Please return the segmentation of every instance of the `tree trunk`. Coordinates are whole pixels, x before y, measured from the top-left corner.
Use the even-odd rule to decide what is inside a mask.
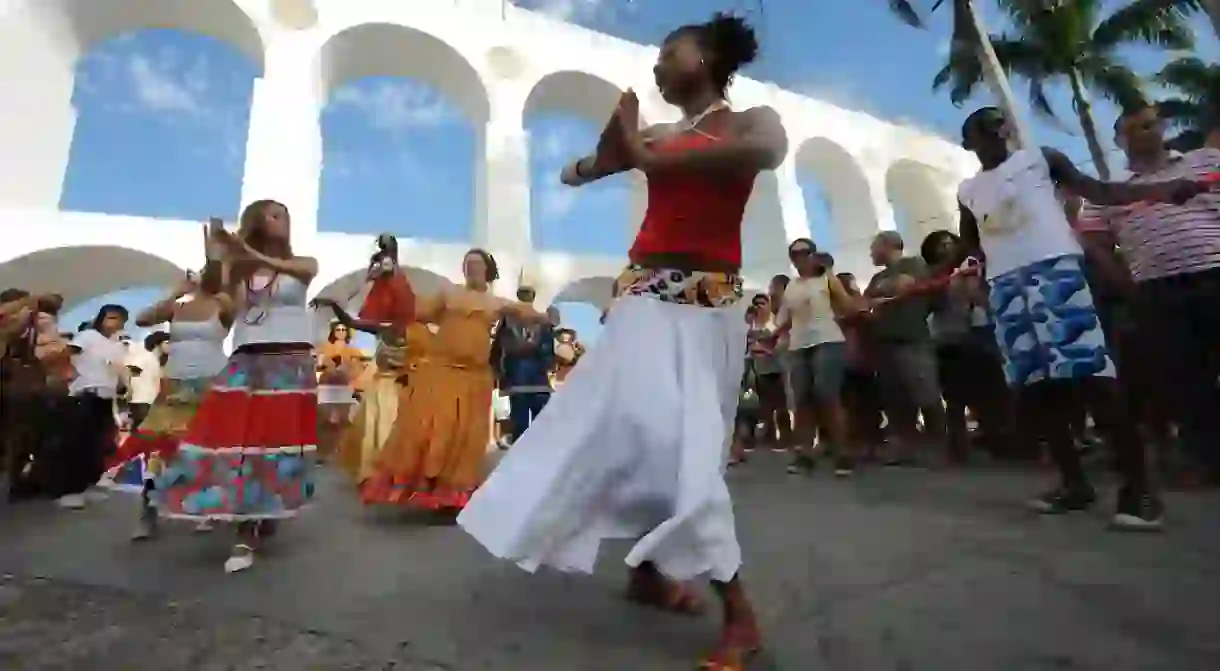
[[[1106,154],[1098,138],[1097,129],[1087,91],[1084,86],[1080,73],[1076,70],[1072,70],[1069,77],[1073,98],[1073,106],[1076,112],[1092,158],[1098,176],[1104,181],[1108,181],[1111,176],[1106,158]]]
[[[976,5],[972,0],[955,0],[955,21],[968,21],[974,32],[977,41],[978,55],[984,78],[1001,108],[1014,126],[1017,133],[1016,141],[1019,147],[1028,147],[1034,143],[1033,135],[1018,108],[1006,74],[995,53],[986,26]]]
[[[1220,39],[1220,0],[1203,0],[1203,5],[1205,10],[1209,16],[1212,26],[1217,38]]]

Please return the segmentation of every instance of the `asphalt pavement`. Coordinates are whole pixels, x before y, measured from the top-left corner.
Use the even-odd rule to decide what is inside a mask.
[[[640,610],[622,600],[624,543],[605,548],[597,575],[528,574],[491,558],[461,531],[418,516],[362,509],[341,477],[324,472],[317,505],[281,531],[251,571],[227,576],[221,567],[232,539],[224,530],[198,536],[186,525],[168,525],[154,543],[134,544],[127,540],[136,518],[135,498],[119,495],[81,512],[62,511],[42,502],[0,506],[0,670],[69,669],[76,671],[279,669],[287,671],[357,669],[541,671],[664,671],[689,669],[715,640],[716,618],[681,618]],[[731,474],[746,562],[744,575],[765,629],[769,653],[753,668],[798,671],[1216,671],[1220,664],[1220,493],[1170,495],[1168,528],[1163,535],[1121,534],[1105,530],[1108,508],[1062,518],[1038,518],[1019,504],[1045,484],[1045,473],[990,469],[968,471],[878,470],[848,480],[784,475],[781,458],[764,453]]]

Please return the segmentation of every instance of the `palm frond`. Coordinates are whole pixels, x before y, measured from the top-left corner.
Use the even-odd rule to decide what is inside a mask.
[[[984,73],[976,49],[965,43],[954,43],[951,47],[946,63],[933,79],[933,90],[940,90],[948,85],[951,103],[959,107],[971,98],[979,85],[984,82]]]
[[[1220,65],[1207,63],[1196,57],[1175,59],[1167,64],[1156,76],[1156,80],[1163,85],[1176,89],[1183,95],[1191,99],[1198,100],[1208,97],[1220,97]]]
[[[971,0],[952,0],[953,17],[951,41],[955,44],[968,45],[973,49],[977,49],[981,42],[982,36],[978,33],[971,6]]]
[[[1065,124],[1059,117],[1053,108],[1045,88],[1046,84],[1042,78],[1029,79],[1029,99],[1030,105],[1034,112],[1061,132],[1070,135],[1075,135],[1074,131]]]
[[[1157,102],[1158,115],[1172,128],[1190,128],[1198,124],[1204,115],[1203,106],[1196,102],[1179,98],[1173,98]]]
[[[1191,151],[1202,148],[1205,145],[1206,135],[1202,130],[1192,129],[1181,133],[1167,141],[1166,145],[1169,149],[1185,153]]]
[[[1145,94],[1142,79],[1128,67],[1113,61],[1098,58],[1083,62],[1080,72],[1089,90],[1109,100],[1122,109],[1135,109],[1149,104]]]
[[[913,3],[908,0],[889,0],[889,7],[896,17],[904,23],[912,27],[919,28],[926,28],[926,24],[920,14],[916,9]]]
[[[1194,48],[1194,33],[1189,22],[1189,15],[1199,8],[1199,0],[1133,0],[1100,22],[1093,31],[1092,41],[1095,46],[1102,49],[1113,48],[1128,42],[1139,41],[1173,50],[1188,50]]]

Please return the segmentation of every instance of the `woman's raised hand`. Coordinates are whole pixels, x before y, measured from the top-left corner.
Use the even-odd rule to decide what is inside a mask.
[[[625,138],[633,134],[639,132],[640,128],[639,99],[633,89],[627,89],[620,97],[616,111],[616,117],[622,129]]]
[[[175,287],[174,292],[174,297],[179,298],[196,292],[199,286],[197,274],[192,271],[188,271]]]

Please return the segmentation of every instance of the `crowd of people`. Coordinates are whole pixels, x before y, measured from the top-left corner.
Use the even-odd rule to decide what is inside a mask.
[[[628,595],[639,604],[679,614],[699,614],[704,606],[687,581],[709,578],[724,617],[718,644],[699,669],[739,671],[763,641],[740,571],[742,559],[725,468],[743,462],[758,440],[792,454],[791,472],[803,474],[827,454],[841,476],[873,456],[896,466],[933,455],[964,463],[978,444],[1002,459],[1046,451],[1061,476],[1056,486],[1031,502],[1042,513],[1067,513],[1096,503],[1078,444],[1090,417],[1122,480],[1113,522],[1120,529],[1159,530],[1164,511],[1149,469],[1147,443],[1177,439],[1211,479],[1217,477],[1217,344],[1220,338],[1220,196],[1213,190],[1220,149],[1207,148],[1181,156],[1167,154],[1154,106],[1126,109],[1115,128],[1134,175],[1124,182],[1103,182],[1082,173],[1056,149],[1012,148],[1009,121],[993,107],[973,112],[963,124],[963,142],[983,168],[960,186],[961,227],[928,235],[914,255],[893,230],[877,234],[870,251],[879,271],[863,286],[806,237],[787,248],[795,276],[776,276],[768,292],[742,302],[742,218],[757,175],[783,163],[789,144],[779,117],[771,108],[731,109],[725,95],[734,74],[758,54],[754,31],[739,17],[718,14],[708,23],[683,26],[665,38],[653,73],[663,98],[683,112],[679,122],[643,126],[635,92],[624,92],[593,153],[565,167],[560,180],[573,188],[634,169],[647,177],[648,207],[595,347],[585,354],[554,313],[538,309],[528,286],[508,301],[490,290],[500,275],[493,255],[475,248],[463,258],[462,283],[418,297],[397,260],[397,241],[382,235],[357,315],[333,300],[306,298],[319,263],[292,252],[287,208],[269,199],[248,205],[234,233],[215,219],[204,228],[205,267],[134,319],[141,327],[169,323],[168,332],[146,340],[144,362],[131,362],[120,341],[128,310],[110,304],[70,340],[54,324],[62,300],[10,290],[0,298],[8,466],[14,490],[36,486],[73,508],[95,494],[107,461],[142,460],[140,538],[153,537],[159,518],[234,524],[237,536],[225,570],[249,569],[261,544],[314,497],[318,457],[335,457],[364,503],[441,510],[494,555],[524,568],[592,572],[603,539],[630,538]],[[128,387],[135,430],[116,452],[113,406],[121,387]],[[349,344],[353,330],[374,334],[378,346],[369,366]],[[331,311],[336,321],[323,343],[312,343],[313,310]],[[156,392],[139,391],[140,371],[164,357]],[[485,456],[499,425],[509,449],[491,470]],[[495,396],[508,398],[507,412],[496,413]],[[982,438],[968,432],[968,415],[978,422]]]
[[[755,295],[747,312],[749,346],[730,464],[739,464],[761,443],[793,455],[791,472],[807,472],[821,455],[832,459],[836,475],[850,475],[860,459],[902,466],[923,452],[924,458],[963,464],[977,447],[1002,460],[1032,460],[1048,455],[1064,477],[1062,485],[1030,502],[1041,512],[1058,513],[1092,505],[1096,495],[1086,480],[1080,457],[1101,444],[1115,449],[1115,464],[1126,481],[1113,522],[1124,528],[1155,529],[1162,525],[1160,505],[1151,488],[1146,453],[1158,458],[1170,477],[1204,485],[1220,482],[1220,460],[1211,445],[1216,437],[1217,349],[1205,334],[1216,332],[1214,310],[1204,300],[1220,260],[1220,199],[1204,190],[1220,169],[1220,150],[1209,147],[1181,156],[1168,152],[1155,106],[1136,106],[1125,111],[1115,124],[1116,141],[1126,152],[1133,177],[1123,184],[1104,184],[1082,175],[1056,150],[1010,150],[1007,123],[997,109],[986,108],[969,117],[962,139],[979,157],[985,171],[963,184],[961,232],[935,231],[924,237],[916,254],[906,254],[901,234],[887,230],[874,237],[870,256],[879,269],[862,292],[851,273],[835,273],[833,255],[819,252],[811,239],[793,241],[788,253],[797,276],[776,275],[767,293]],[[1033,214],[992,209],[1005,193],[1032,201]],[[1021,217],[1036,220],[1022,240],[1003,240],[1004,226]],[[995,260],[987,242],[999,234],[998,250],[1041,260],[1031,265]]]

